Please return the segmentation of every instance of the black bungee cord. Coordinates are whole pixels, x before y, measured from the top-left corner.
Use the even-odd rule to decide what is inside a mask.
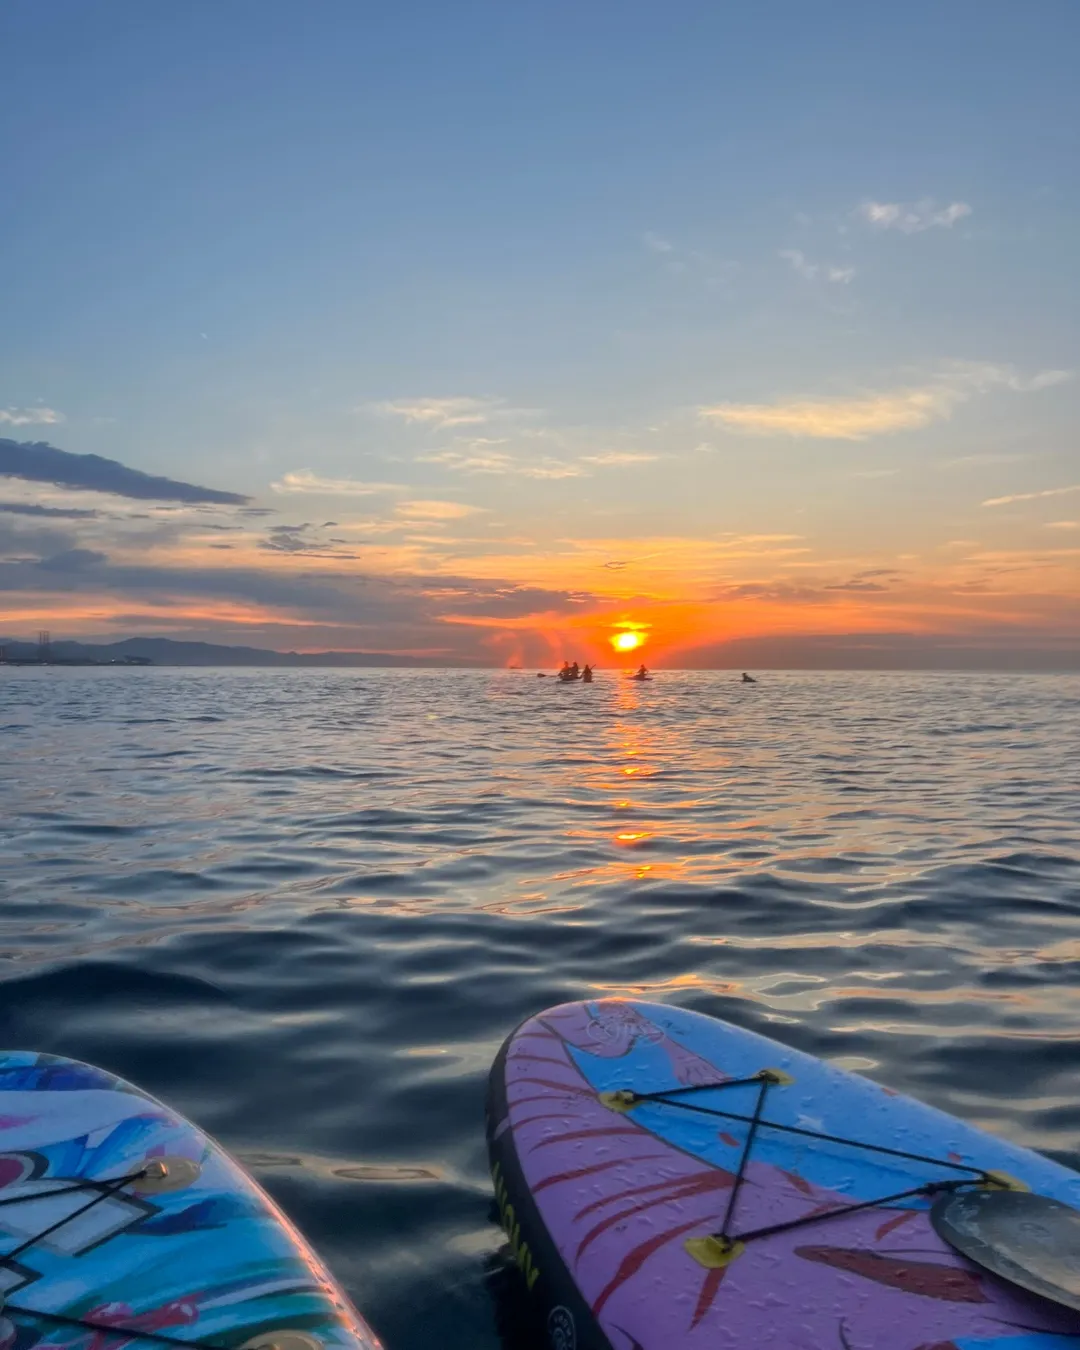
[[[749,1077],[673,1088],[646,1093],[623,1089],[601,1095],[606,1103],[622,1113],[642,1104],[666,1105],[749,1125],[720,1231],[700,1241],[717,1243],[720,1257],[734,1256],[737,1247],[748,1242],[878,1206],[917,1196],[930,1196],[974,1185],[1001,1185],[1000,1179],[985,1169],[962,1163],[861,1141],[764,1119],[763,1114],[768,1088],[785,1083],[786,1077],[776,1070],[764,1069]],[[793,1135],[842,1145],[901,1159],[968,1173],[966,1178],[928,1182],[889,1195],[845,1205],[756,1229],[732,1233],[731,1228],[738,1196],[744,1181],[753,1145],[759,1131],[765,1128]],[[748,1115],[673,1099],[699,1092],[757,1085],[758,1093],[752,1114]]]
[[[188,1350],[225,1350],[207,1343],[170,1336],[164,1333],[95,1322],[64,1314],[23,1307],[9,1302],[0,1293],[0,1313],[33,1318],[63,1326],[77,1327],[124,1339],[138,1339]],[[88,1179],[47,1192],[48,1198],[92,1189],[98,1192],[92,1199],[0,1256],[0,1266],[14,1266],[18,1257],[63,1226],[119,1192],[126,1186],[149,1175],[151,1170],[146,1167],[137,1172],[106,1182]],[[0,1198],[0,1207],[26,1202],[25,1195]]]

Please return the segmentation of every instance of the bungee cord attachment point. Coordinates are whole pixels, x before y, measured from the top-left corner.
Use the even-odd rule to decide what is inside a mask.
[[[763,1112],[770,1087],[791,1085],[795,1080],[783,1070],[765,1068],[748,1077],[718,1082],[675,1087],[642,1094],[626,1087],[597,1094],[603,1106],[623,1115],[644,1104],[664,1105],[749,1125],[719,1233],[686,1239],[684,1249],[706,1269],[723,1269],[743,1252],[749,1242],[852,1213],[914,1197],[931,1197],[970,1186],[998,1190],[1028,1190],[1026,1184],[1005,1172],[991,1171],[950,1159],[942,1159],[764,1119]],[[926,1182],[890,1195],[839,1206],[752,1230],[731,1232],[736,1206],[758,1132],[763,1129],[845,1146],[885,1156],[966,1173],[964,1178]],[[689,1094],[753,1086],[758,1089],[753,1111],[749,1115],[679,1100]]]
[[[97,1193],[88,1201],[0,1256],[0,1266],[17,1267],[17,1258],[59,1229],[127,1187],[139,1195],[161,1194],[180,1190],[192,1184],[202,1175],[199,1163],[187,1157],[171,1155],[147,1160],[137,1171],[105,1181],[90,1178],[52,1189],[46,1193],[49,1199],[81,1191],[93,1190]],[[29,1308],[9,1302],[0,1290],[0,1313],[91,1331],[123,1341],[134,1340],[170,1347],[174,1350],[226,1350],[210,1343],[184,1339],[161,1332],[104,1323],[47,1310]],[[282,1329],[256,1334],[238,1350],[323,1350],[323,1343],[316,1337],[303,1330]],[[26,1202],[25,1194],[0,1198],[0,1207]]]

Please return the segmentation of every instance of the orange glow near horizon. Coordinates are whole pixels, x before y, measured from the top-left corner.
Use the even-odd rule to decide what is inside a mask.
[[[36,628],[51,627],[54,639],[113,640],[131,635],[182,637],[300,651],[355,650],[543,669],[569,658],[603,669],[637,666],[649,646],[649,665],[671,668],[750,660],[739,644],[767,638],[757,663],[799,661],[805,642],[836,639],[845,654],[861,642],[879,650],[873,661],[888,661],[893,643],[938,638],[977,650],[1021,641],[1045,653],[1071,652],[1080,592],[1080,547],[1020,548],[958,539],[920,556],[855,552],[823,539],[820,556],[804,541],[790,547],[779,534],[716,540],[665,536],[567,541],[529,551],[455,553],[429,541],[421,551],[395,543],[384,522],[375,524],[380,551],[363,573],[418,597],[416,606],[405,603],[395,624],[353,617],[351,579],[359,564],[334,556],[302,553],[304,572],[328,574],[319,607],[309,612],[303,590],[253,588],[251,575],[271,567],[275,577],[299,566],[297,554],[266,552],[258,526],[243,526],[227,556],[209,550],[195,520],[194,534],[156,546],[134,533],[110,543],[100,522],[87,527],[84,542],[99,550],[107,544],[113,570],[90,571],[78,592],[49,590],[50,571],[31,573],[37,587],[8,597],[0,637],[29,639]],[[129,590],[119,565],[153,567],[155,588]],[[568,593],[568,602],[530,608],[531,591]],[[604,571],[603,558],[634,560]],[[335,587],[341,590],[341,609],[332,601]]]

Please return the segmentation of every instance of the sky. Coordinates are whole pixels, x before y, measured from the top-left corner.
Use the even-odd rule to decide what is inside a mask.
[[[1075,78],[1080,12],[1074,0],[820,0],[504,4],[264,0],[162,6],[136,0],[5,0],[0,26],[0,637],[108,640],[139,634],[306,651],[347,649],[496,665],[641,659],[659,666],[976,663],[1080,668],[1080,87]]]

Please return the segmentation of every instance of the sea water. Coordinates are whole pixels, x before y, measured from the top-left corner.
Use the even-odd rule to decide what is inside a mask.
[[[523,1344],[527,1333],[494,1218],[483,1136],[485,1074],[502,1039],[522,1017],[561,1000],[625,994],[714,1013],[868,1075],[1077,1167],[1080,1154],[1080,676],[767,673],[745,686],[736,672],[664,673],[644,686],[602,671],[593,686],[565,686],[518,671],[57,669],[0,668],[0,1044],[82,1057],[130,1078],[186,1113],[237,1154],[300,1224],[391,1350],[491,1350]]]

